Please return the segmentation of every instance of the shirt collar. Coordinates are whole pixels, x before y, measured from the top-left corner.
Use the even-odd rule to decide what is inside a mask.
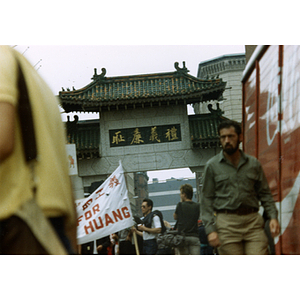
[[[241,154],[242,161],[241,162],[243,163],[247,161],[248,159],[247,155],[241,150],[239,150]],[[226,161],[226,159],[224,155],[224,150],[222,150],[219,154],[219,162]]]

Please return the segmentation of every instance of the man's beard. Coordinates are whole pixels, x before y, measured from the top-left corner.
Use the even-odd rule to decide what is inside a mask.
[[[233,148],[229,147],[231,148],[226,148],[226,144],[224,148],[223,146],[224,153],[225,152],[229,155],[233,155],[237,150],[238,152],[239,147],[239,143],[237,143],[236,147],[231,147]]]

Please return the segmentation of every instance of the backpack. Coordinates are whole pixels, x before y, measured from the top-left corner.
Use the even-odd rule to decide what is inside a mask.
[[[164,223],[163,216],[163,215],[160,210],[155,210],[148,214],[142,221],[142,222],[146,227],[151,228],[152,221],[154,216],[157,215],[159,217],[161,225],[161,233],[164,233],[166,231],[166,227]]]
[[[153,214],[151,220],[152,223],[153,216],[156,215],[159,217],[161,225],[161,233],[164,233],[166,231],[166,227],[164,223],[163,216],[162,212],[158,210],[154,210],[156,211],[153,211]]]

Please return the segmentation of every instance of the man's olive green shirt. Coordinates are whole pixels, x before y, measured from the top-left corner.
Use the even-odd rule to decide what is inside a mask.
[[[260,162],[255,158],[246,154],[241,150],[241,158],[237,168],[224,157],[223,151],[208,161],[205,167],[203,179],[203,185],[201,195],[201,217],[206,229],[206,234],[216,231],[215,220],[214,214],[216,210],[227,209],[232,210],[236,209],[241,205],[259,209],[260,203],[264,208],[264,210],[270,219],[277,219],[278,213]]]

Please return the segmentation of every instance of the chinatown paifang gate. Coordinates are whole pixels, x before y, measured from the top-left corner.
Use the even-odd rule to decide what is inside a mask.
[[[187,105],[202,102],[208,102],[212,100],[223,100],[222,96],[227,83],[218,78],[202,80],[189,75],[184,62],[182,69],[176,61],[175,71],[171,72],[128,76],[106,77],[106,71],[103,67],[101,75],[95,68],[91,83],[81,89],[63,90],[58,93],[65,112],[99,112],[99,120],[78,121],[77,117],[73,122],[67,121],[68,143],[76,143],[78,170],[77,185],[84,187],[91,186],[93,182],[97,184],[108,177],[118,166],[121,161],[125,172],[131,173],[180,168],[189,168],[198,175],[202,172],[206,161],[220,151],[217,127],[220,122],[225,119],[219,107],[214,108],[208,103],[210,114],[187,115]]]

